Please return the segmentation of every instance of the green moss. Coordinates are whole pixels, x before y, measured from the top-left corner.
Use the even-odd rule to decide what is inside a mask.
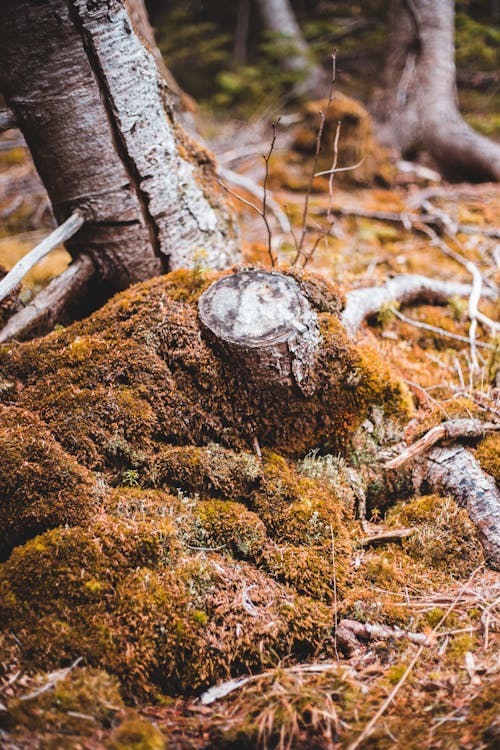
[[[467,576],[484,560],[476,531],[465,510],[458,507],[452,499],[432,495],[417,498],[408,503],[396,506],[388,515],[388,521],[397,525],[416,527],[416,532],[402,542],[403,549],[414,559],[421,561],[427,566],[445,571],[449,574],[457,576]]]
[[[168,745],[166,738],[159,729],[149,722],[140,718],[131,718],[126,720],[118,727],[114,730],[110,738],[106,741],[105,746],[106,750],[167,750]]]
[[[120,694],[118,682],[104,671],[87,668],[78,668],[71,671],[62,679],[55,680],[51,675],[41,674],[33,679],[26,694],[34,696],[28,699],[10,701],[8,706],[9,718],[11,728],[22,727],[35,731],[40,734],[51,733],[75,734],[81,736],[93,734],[97,726],[108,728],[117,722],[125,713],[123,701]],[[51,688],[41,691],[44,687],[51,684]]]
[[[255,560],[265,545],[267,538],[265,526],[257,515],[249,511],[241,504],[227,501],[214,500],[200,502],[195,511],[196,534],[197,540],[200,545],[210,548],[219,549],[224,548],[237,558]]]

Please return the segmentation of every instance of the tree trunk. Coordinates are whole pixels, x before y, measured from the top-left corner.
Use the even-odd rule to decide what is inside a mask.
[[[257,0],[261,16],[266,29],[273,34],[290,43],[292,50],[283,60],[283,68],[290,73],[297,74],[299,79],[293,89],[293,93],[297,96],[312,99],[316,98],[324,93],[321,89],[324,77],[320,67],[314,62],[312,54],[300,28],[289,0]]]
[[[389,16],[388,51],[385,72],[385,93],[375,112],[381,120],[380,138],[385,145],[395,146],[405,154],[412,154],[423,148],[430,153],[445,176],[451,180],[483,181],[500,179],[500,145],[479,134],[464,122],[458,109],[454,55],[454,0],[392,0]]]
[[[197,154],[165,111],[164,103],[165,87],[154,59],[135,34],[123,3],[118,0],[41,0],[13,0],[0,8],[0,85],[9,106],[13,110],[51,200],[54,214],[60,224],[77,208],[85,215],[85,225],[67,245],[74,258],[84,254],[91,258],[99,276],[114,290],[165,271],[191,265],[196,251],[204,249],[208,266],[221,269],[235,260],[236,234],[232,220],[220,197],[210,156],[200,149]]]

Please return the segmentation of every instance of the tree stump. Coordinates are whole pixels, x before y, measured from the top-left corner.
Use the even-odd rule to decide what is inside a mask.
[[[304,395],[309,396],[314,392],[314,382],[311,377],[320,338],[317,317],[297,282],[292,278],[281,273],[258,270],[245,270],[223,278],[213,283],[200,297],[198,306],[200,320],[204,329],[230,359],[245,369],[248,378],[255,382],[278,383],[286,387],[298,387]]]

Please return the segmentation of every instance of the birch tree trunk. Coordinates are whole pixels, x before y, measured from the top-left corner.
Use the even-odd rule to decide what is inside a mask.
[[[166,85],[161,78],[153,54],[146,49],[133,29],[124,2],[117,0],[13,0],[0,6],[0,87],[17,120],[48,193],[57,222],[61,223],[77,208],[84,214],[85,224],[67,246],[73,257],[88,255],[99,278],[115,290],[159,273],[191,265],[196,251],[204,249],[208,266],[222,269],[236,260],[236,233],[233,220],[219,192],[210,154],[194,146],[172,119]]]
[[[375,114],[383,121],[379,135],[384,144],[396,147],[406,154],[423,149],[429,152],[447,179],[475,181],[500,180],[500,146],[472,129],[462,118],[458,109],[454,52],[454,0],[392,0],[389,11],[388,46],[385,73],[385,92]]]
[[[283,66],[286,70],[299,76],[299,80],[294,87],[294,93],[298,96],[306,96],[311,99],[323,94],[321,87],[324,78],[320,67],[314,62],[312,54],[299,26],[289,0],[257,0],[260,13],[264,24],[267,30],[291,44],[292,51],[283,61]]]

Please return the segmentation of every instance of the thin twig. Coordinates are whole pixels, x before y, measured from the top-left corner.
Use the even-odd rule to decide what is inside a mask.
[[[219,167],[218,172],[219,177],[235,186],[240,187],[263,202],[263,188],[253,180],[246,175],[242,175],[231,170]],[[282,231],[286,233],[291,231],[290,220],[277,203],[267,189],[267,206],[273,213]],[[244,201],[239,195],[232,193],[233,196]],[[220,184],[224,187],[223,183]]]
[[[447,338],[465,343],[470,343],[470,338],[449,332],[439,327],[409,318],[395,308],[391,308],[391,312],[399,319],[403,322],[415,327],[435,333]],[[493,345],[480,341],[476,341],[476,346],[491,350],[495,348]]]
[[[84,219],[82,215],[79,211],[74,211],[66,221],[57,228],[37,246],[17,262],[14,266],[0,282],[0,302],[9,295],[18,285],[26,275],[36,264],[56,247],[60,244],[71,238],[80,228],[84,224]]]
[[[335,540],[333,527],[330,523],[331,541],[332,562],[333,576],[333,594],[334,602],[333,600],[334,610],[334,649],[336,658],[339,659],[337,644],[338,618],[337,593],[336,563],[335,544]]]
[[[272,249],[272,233],[267,216],[267,204],[268,200],[267,191],[267,187],[269,176],[269,161],[275,146],[277,134],[277,128],[280,120],[279,116],[272,124],[272,130],[273,134],[269,150],[263,157],[265,162],[265,174],[263,186],[262,216],[266,227],[268,238],[268,253],[270,258],[271,266],[275,267],[275,260]]]
[[[313,165],[306,191],[304,202],[301,233],[299,241],[299,251],[292,265],[297,263],[304,244],[307,232],[307,222],[309,211],[309,204],[313,183],[317,169],[326,117],[335,94],[336,72],[336,50],[331,55],[332,71],[329,94],[325,110],[320,112],[320,121],[316,138],[316,144]]]

